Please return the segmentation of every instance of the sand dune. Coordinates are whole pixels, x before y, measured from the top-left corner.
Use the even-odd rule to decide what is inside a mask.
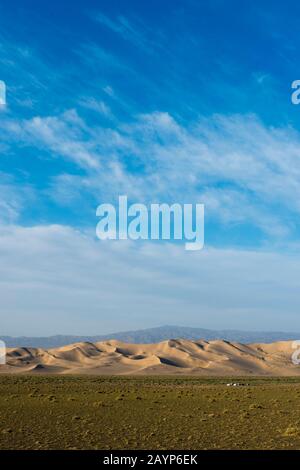
[[[0,373],[65,374],[170,374],[205,375],[300,375],[300,367],[293,364],[290,358],[293,352],[292,341],[280,342],[268,344],[255,344],[247,345],[219,340],[209,342],[204,340],[194,341],[177,339],[165,341],[155,344],[130,344],[114,340],[95,343],[78,343],[53,349],[29,348],[13,348],[7,350],[7,364],[0,366]]]

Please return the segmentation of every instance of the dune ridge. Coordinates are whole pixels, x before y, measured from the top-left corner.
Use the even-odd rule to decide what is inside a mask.
[[[143,375],[175,374],[224,376],[229,375],[258,375],[283,376],[300,375],[300,367],[292,363],[291,356],[294,351],[292,347],[292,341],[287,341],[264,344],[246,344],[221,340],[208,341],[202,340],[195,341],[182,339],[172,339],[153,344],[135,344],[122,342],[117,340],[103,341],[94,343],[88,342],[82,342],[51,349],[33,348],[8,348],[6,365],[0,366],[0,373],[47,374],[68,374],[131,375],[136,374]]]

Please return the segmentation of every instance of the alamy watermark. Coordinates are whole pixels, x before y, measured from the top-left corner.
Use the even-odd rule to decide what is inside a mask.
[[[5,106],[6,104],[6,86],[4,81],[0,80],[0,106]]]
[[[6,343],[5,345],[4,341],[0,340],[0,365],[5,365],[6,363]]]
[[[96,235],[101,240],[125,240],[129,239],[134,240],[183,240],[185,243],[185,249],[190,251],[201,250],[204,245],[204,204],[183,204],[176,203],[169,205],[165,203],[161,204],[150,204],[149,209],[145,204],[137,203],[128,205],[128,201],[127,196],[121,195],[118,201],[118,208],[111,204],[106,203],[99,205],[96,211],[96,215],[101,218],[96,227]]]

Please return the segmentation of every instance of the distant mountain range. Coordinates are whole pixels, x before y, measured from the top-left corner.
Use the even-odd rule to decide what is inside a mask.
[[[0,336],[0,339],[4,341],[8,347],[27,347],[54,348],[80,342],[97,342],[112,339],[130,343],[156,343],[170,339],[180,339],[196,340],[203,339],[209,341],[219,339],[247,344],[252,343],[270,343],[278,341],[296,340],[300,339],[300,333],[250,331],[230,330],[209,330],[209,329],[174,326],[167,325],[159,327],[140,330],[114,333],[103,335],[85,336],[58,335],[46,337],[20,337]]]

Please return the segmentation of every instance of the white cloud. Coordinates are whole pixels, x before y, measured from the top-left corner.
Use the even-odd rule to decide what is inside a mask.
[[[92,235],[81,233],[69,227],[52,225],[26,228],[11,226],[2,229],[0,235],[0,257],[1,334],[32,335],[61,333],[88,334],[99,334],[118,330],[168,324],[181,324],[204,327],[300,330],[299,315],[300,302],[299,295],[299,256],[242,250],[219,250],[208,248],[201,252],[189,254],[180,246],[164,243],[144,243],[120,241],[96,241]]]
[[[109,107],[106,103],[101,100],[96,100],[96,99],[92,97],[87,97],[89,98],[85,98],[81,99],[79,104],[84,107],[88,109],[92,110],[105,116],[109,118],[113,116],[111,111]]]
[[[145,52],[152,53],[155,47],[161,47],[157,39],[158,34],[155,31],[151,30],[150,34],[145,24],[138,20],[139,24],[135,24],[127,18],[122,15],[120,15],[113,19],[105,15],[101,12],[92,15],[93,19],[113,32],[121,36],[121,38],[132,43],[135,46],[139,47]]]
[[[33,189],[27,184],[19,185],[16,180],[6,173],[0,172],[0,192],[1,196],[0,201],[0,229],[7,224],[16,223],[20,218],[22,212],[25,208],[26,204],[30,203],[32,204],[35,200],[35,194]]]
[[[2,128],[3,134],[6,141],[12,138],[19,142],[22,141],[26,144],[34,146],[43,151],[49,152],[56,157],[61,157],[69,159],[81,166],[95,169],[99,168],[99,160],[97,155],[92,147],[92,143],[86,140],[85,133],[87,129],[86,125],[74,110],[70,110],[57,117],[43,117],[37,116],[31,119],[22,121],[12,120],[3,121],[0,125],[0,129]]]
[[[3,120],[0,125],[8,143],[7,136],[23,144],[35,146],[55,156],[69,159],[85,171],[80,175],[60,175],[50,183],[54,191],[53,198],[63,193],[68,200],[67,191],[73,196],[77,194],[83,198],[90,194],[100,203],[105,198],[112,200],[122,193],[142,201],[201,202],[207,205],[207,220],[217,221],[223,224],[251,224],[259,228],[270,238],[284,238],[293,233],[295,219],[300,212],[300,133],[289,127],[281,128],[267,127],[254,115],[214,116],[201,119],[192,125],[186,125],[177,121],[167,113],[159,112],[137,116],[135,120],[125,124],[114,125],[114,129],[107,127],[89,127],[74,109],[55,117],[37,117],[19,122],[8,118]],[[58,188],[63,182],[64,188]]]

